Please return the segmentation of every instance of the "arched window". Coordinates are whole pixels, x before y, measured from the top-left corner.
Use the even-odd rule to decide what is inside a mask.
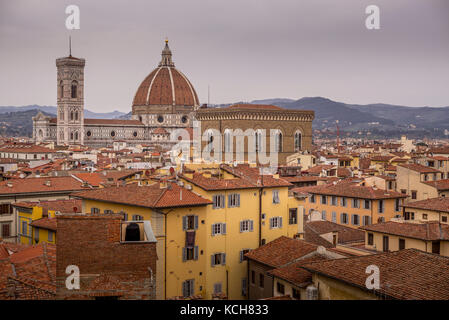
[[[63,98],[64,94],[64,89],[63,82],[61,79],[59,87],[59,97],[62,98]]]
[[[282,152],[283,137],[281,131],[277,131],[275,135],[275,151],[278,152]]]
[[[73,111],[71,111],[70,115],[70,119],[72,122],[74,118],[74,114]]]
[[[255,133],[255,152],[259,152],[261,150],[262,144],[262,132],[259,130],[258,129]]]
[[[206,133],[207,140],[206,151],[212,151],[213,145],[213,134],[212,130],[207,130]]]
[[[75,114],[75,120],[78,121],[78,111],[76,111]]]
[[[71,98],[77,98],[77,90],[78,82],[74,80],[73,82],[72,80],[71,89]]]
[[[300,151],[302,147],[302,135],[300,131],[296,131],[294,137],[294,143],[295,151]]]
[[[64,120],[64,112],[62,111],[60,111],[59,115],[60,113],[60,119],[63,120]]]
[[[224,133],[224,151],[227,152],[232,152],[232,148],[231,133],[229,129],[226,129]]]
[[[75,132],[75,140],[78,140],[78,132]]]
[[[70,139],[73,140],[74,136],[72,131],[70,134]]]
[[[43,136],[43,132],[40,128],[39,133],[39,138],[42,138]]]

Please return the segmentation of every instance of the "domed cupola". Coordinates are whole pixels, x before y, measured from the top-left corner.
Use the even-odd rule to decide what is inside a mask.
[[[161,113],[172,113],[194,111],[199,105],[198,97],[192,84],[182,72],[175,68],[175,64],[172,60],[172,53],[168,44],[168,40],[165,40],[165,46],[161,53],[162,58],[157,68],[152,71],[142,82],[139,86],[135,95],[132,106],[133,115],[137,115]]]

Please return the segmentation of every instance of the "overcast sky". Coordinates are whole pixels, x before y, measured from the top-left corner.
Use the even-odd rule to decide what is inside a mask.
[[[297,99],[302,97],[321,96],[348,103],[386,103],[414,106],[449,106],[449,0],[443,0],[220,0],[103,0],[13,0],[0,0],[0,105],[56,105],[56,75],[55,58],[68,55],[68,35],[72,34],[72,55],[86,59],[85,80],[85,107],[96,112],[120,111],[129,112],[135,92],[143,79],[159,62],[164,40],[168,36],[175,64],[192,82],[202,103],[206,103],[209,84],[211,104],[280,97]],[[74,3],[80,7],[81,30],[68,31],[65,26],[65,7]],[[380,30],[368,30],[365,26],[365,7],[373,4],[380,7]]]

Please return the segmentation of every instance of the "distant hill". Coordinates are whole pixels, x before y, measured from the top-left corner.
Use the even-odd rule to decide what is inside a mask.
[[[12,112],[0,113],[0,136],[7,137],[31,137],[33,128],[32,119],[40,110],[34,109],[29,110]],[[55,115],[46,112],[40,111],[45,115],[49,116],[53,116]]]
[[[36,110],[36,109],[47,113],[51,115],[56,115],[57,107],[52,106],[27,105],[29,106],[0,106],[0,114],[4,113],[21,111]],[[101,119],[112,119],[117,118],[125,114],[125,113],[119,111],[115,111],[106,113],[98,113],[90,111],[86,109],[84,111],[86,118]]]
[[[411,107],[386,104],[369,104],[365,105],[349,104],[338,102],[322,97],[307,97],[294,101],[280,101],[273,103],[273,100],[283,100],[278,99],[257,100],[250,102],[256,104],[273,104],[282,107],[289,109],[296,109],[311,110],[315,111],[315,119],[313,125],[315,129],[325,130],[326,129],[335,129],[336,120],[338,120],[340,129],[349,132],[365,131],[380,132],[388,132],[389,134],[414,133],[421,135],[426,134],[433,136],[445,136],[445,130],[449,130],[449,107],[438,108],[426,107]]]
[[[380,103],[363,105],[342,103],[321,97],[307,97],[296,100],[279,98],[250,101],[254,104],[271,104],[290,109],[315,110],[315,119],[312,126],[321,132],[334,131],[337,119],[341,131],[353,135],[369,135],[381,137],[393,137],[404,133],[414,138],[433,137],[446,137],[449,132],[449,106],[441,108],[400,106]],[[0,134],[4,136],[26,135],[30,136],[32,132],[32,118],[38,110],[55,117],[56,107],[52,106],[44,106],[32,105],[19,107],[0,107],[0,117],[1,127]],[[97,113],[85,110],[85,118],[124,119],[131,119],[131,112],[127,113],[116,111],[105,113]],[[235,103],[209,105],[213,108],[222,108]]]

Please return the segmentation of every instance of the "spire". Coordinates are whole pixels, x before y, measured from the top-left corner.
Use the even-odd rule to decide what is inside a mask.
[[[163,50],[161,55],[162,57],[160,64],[159,62],[159,67],[165,66],[168,67],[174,67],[174,63],[172,61],[172,53],[168,45],[168,39],[166,38],[165,42],[165,46]]]
[[[71,36],[69,36],[69,57],[72,57],[71,52]]]

